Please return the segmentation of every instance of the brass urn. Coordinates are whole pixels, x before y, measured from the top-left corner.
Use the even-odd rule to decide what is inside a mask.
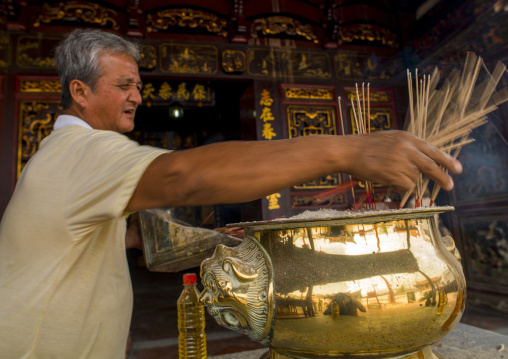
[[[217,322],[223,326],[242,333],[270,348],[265,358],[441,358],[431,350],[431,345],[446,336],[460,320],[464,310],[466,286],[459,255],[451,236],[441,237],[434,216],[455,209],[448,206],[379,211],[345,212],[332,211],[332,215],[321,210],[286,219],[234,224],[245,228],[245,240],[235,248],[218,245],[213,256],[201,263],[201,278],[204,288],[200,299]]]

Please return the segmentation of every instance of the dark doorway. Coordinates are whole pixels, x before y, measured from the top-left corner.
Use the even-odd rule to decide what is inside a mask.
[[[136,114],[135,129],[129,136],[140,143],[175,150],[182,150],[221,141],[242,140],[256,140],[255,125],[253,91],[252,81],[213,81],[208,83],[213,92],[213,104],[182,104],[173,102],[145,103],[139,106]],[[193,207],[189,208],[179,208],[177,212],[182,220],[192,225],[208,228],[218,228],[230,223],[262,219],[261,205],[260,200],[248,203]],[[183,111],[183,116],[177,118],[171,117],[169,109],[173,106],[179,106]]]

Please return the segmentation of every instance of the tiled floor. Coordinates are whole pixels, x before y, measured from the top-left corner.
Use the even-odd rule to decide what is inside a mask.
[[[180,273],[157,273],[148,271],[145,267],[136,264],[136,254],[135,250],[130,250],[131,273],[134,293],[134,307],[131,328],[131,346],[127,355],[127,359],[178,359],[178,336],[176,303],[182,289],[182,275],[186,272],[194,272],[199,276],[199,268],[190,269]],[[218,325],[213,318],[206,314],[206,330],[208,355],[213,356],[264,348],[261,344],[250,340],[245,336],[226,329]],[[466,310],[462,318],[462,322],[485,329],[508,335],[508,315],[486,308],[480,308],[467,305]]]

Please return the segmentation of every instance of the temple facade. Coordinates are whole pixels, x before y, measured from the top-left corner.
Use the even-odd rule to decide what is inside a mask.
[[[248,140],[267,141],[320,134],[341,135],[359,133],[355,121],[355,102],[369,100],[369,127],[371,131],[403,129],[409,103],[407,70],[430,74],[436,66],[443,72],[460,67],[469,51],[481,56],[487,68],[493,69],[498,61],[508,65],[507,2],[502,0],[472,0],[436,1],[381,0],[361,1],[339,0],[154,0],[54,1],[2,0],[0,6],[0,215],[4,211],[23,166],[37,150],[41,140],[51,132],[54,121],[61,112],[60,97],[61,87],[56,73],[53,52],[57,43],[73,28],[96,28],[118,33],[139,43],[142,53],[140,72],[144,85],[142,92],[143,104],[138,108],[135,130],[127,135],[141,143],[177,150],[225,140]],[[464,173],[456,178],[454,191],[438,195],[437,205],[455,205],[455,211],[442,216],[443,224],[450,232],[460,250],[468,285],[468,300],[508,313],[508,108],[505,103],[488,117],[489,124],[474,132],[476,142],[466,147],[458,157],[464,165]],[[185,209],[184,217],[194,224],[220,228],[229,223],[269,219],[319,208],[350,209],[367,194],[366,184],[359,182],[352,191],[342,191],[321,201],[319,196],[351,181],[347,174],[337,173],[275,193],[253,203]],[[402,197],[383,186],[375,186],[371,193],[373,202],[396,208]]]

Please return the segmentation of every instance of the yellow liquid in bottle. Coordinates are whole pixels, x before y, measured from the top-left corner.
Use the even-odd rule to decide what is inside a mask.
[[[179,359],[207,359],[205,327],[204,306],[198,300],[199,294],[195,284],[193,285],[185,285],[182,293],[177,303],[178,315],[179,343]]]

